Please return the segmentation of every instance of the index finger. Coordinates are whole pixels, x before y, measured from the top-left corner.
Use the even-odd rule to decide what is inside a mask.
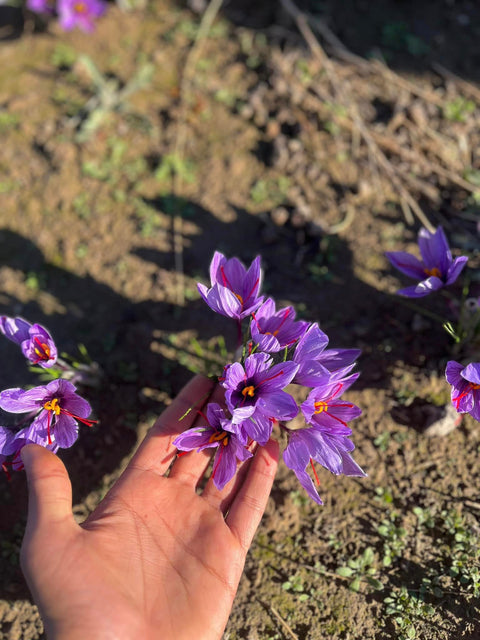
[[[177,451],[176,447],[172,444],[176,436],[181,432],[191,427],[197,416],[197,410],[203,407],[213,390],[215,385],[213,381],[201,375],[196,375],[180,392],[174,400],[158,418],[148,433],[130,462],[128,466],[144,470],[150,470],[162,475],[166,472],[175,456]]]

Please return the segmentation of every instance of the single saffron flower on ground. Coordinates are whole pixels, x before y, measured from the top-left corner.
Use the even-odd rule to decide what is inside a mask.
[[[317,323],[312,323],[298,342],[293,355],[293,359],[299,366],[293,382],[309,387],[314,387],[332,379],[332,374],[335,379],[343,378],[353,368],[355,361],[362,352],[358,349],[326,349],[330,339],[319,327]]]
[[[298,407],[294,398],[283,390],[292,380],[298,368],[297,364],[291,361],[286,361],[272,366],[272,360],[266,353],[258,353],[247,357],[243,366],[239,362],[229,365],[225,370],[225,376],[222,383],[226,390],[225,397],[228,408],[232,415],[233,424],[241,424],[242,432],[262,445],[269,440],[274,420],[291,420],[298,414]]]
[[[269,298],[254,312],[252,312],[251,335],[254,342],[260,351],[271,353],[277,352],[295,343],[305,332],[308,326],[308,322],[300,321],[295,322],[295,311],[291,306],[276,311],[275,303],[273,299]]]
[[[94,31],[95,27],[95,20],[104,14],[107,4],[102,0],[58,0],[57,5],[57,10],[59,17],[60,26],[67,31],[77,27],[87,33]]]
[[[23,355],[31,362],[44,368],[49,368],[55,365],[57,358],[57,348],[49,332],[42,326],[38,324],[32,324],[19,317],[12,318],[5,316],[0,316],[0,332],[13,342],[20,345]]]
[[[210,268],[211,289],[200,283],[196,284],[199,292],[209,307],[216,312],[222,315],[240,320],[246,317],[258,308],[263,301],[263,297],[258,297],[262,276],[259,256],[254,260],[248,269],[236,258],[228,259],[219,252],[215,252]]]
[[[342,393],[357,379],[359,374],[352,374],[349,378],[342,381],[335,381],[313,389],[305,401],[301,404],[301,409],[307,423],[319,427],[325,428],[341,426],[348,429],[347,422],[361,415],[361,409],[352,403],[340,400]]]
[[[475,420],[480,421],[480,363],[470,363],[465,367],[461,364],[455,361],[448,361],[446,368],[446,378],[448,382],[452,387],[451,392],[451,397],[452,403],[458,413],[469,413]]]
[[[96,421],[87,419],[91,412],[90,404],[75,392],[76,386],[65,380],[59,379],[51,382],[46,385],[33,388],[26,391],[20,388],[14,388],[5,390],[0,393],[0,408],[11,413],[25,413],[37,410],[38,412],[28,429],[30,435],[36,432],[40,438],[45,438],[48,444],[55,442],[62,448],[68,448],[74,443],[78,435],[78,421],[91,427]]]
[[[310,427],[289,432],[289,442],[283,454],[285,464],[294,471],[298,479],[311,498],[319,504],[323,504],[314,483],[306,470],[309,463],[318,486],[319,480],[313,462],[315,461],[336,475],[344,474],[350,476],[365,476],[366,474],[349,454],[355,447],[348,437],[351,433],[351,429],[337,431]]]
[[[220,491],[230,481],[235,474],[237,467],[237,461],[244,461],[252,457],[252,453],[247,449],[243,440],[234,431],[236,429],[231,420],[226,417],[223,408],[216,403],[208,403],[206,410],[206,420],[208,424],[189,429],[176,438],[173,443],[181,451],[201,451],[207,448],[217,448],[213,464],[212,477],[215,485]]]
[[[422,260],[406,252],[398,251],[384,253],[393,266],[406,275],[419,280],[417,284],[400,290],[396,293],[404,296],[416,298],[425,296],[439,289],[454,283],[457,279],[468,260],[466,255],[453,259],[443,228],[439,227],[433,234],[423,227],[419,233],[418,242]]]

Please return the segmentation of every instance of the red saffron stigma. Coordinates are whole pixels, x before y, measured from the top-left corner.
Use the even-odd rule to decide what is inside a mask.
[[[314,466],[314,462],[312,458],[310,458],[310,462],[313,473],[317,486],[321,485],[320,484],[320,483],[316,470]]]

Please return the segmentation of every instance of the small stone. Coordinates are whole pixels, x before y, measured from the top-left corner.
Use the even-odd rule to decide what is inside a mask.
[[[285,225],[288,220],[290,216],[289,211],[284,207],[278,207],[271,211],[271,218],[275,225],[280,226]]]

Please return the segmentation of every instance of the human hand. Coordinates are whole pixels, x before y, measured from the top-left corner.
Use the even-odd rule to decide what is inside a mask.
[[[248,550],[265,508],[277,466],[278,446],[272,441],[257,450],[253,458],[243,465],[235,478],[220,492],[210,478],[200,496],[196,491],[210,460],[208,452],[186,454],[177,458],[172,442],[177,434],[193,425],[197,413],[193,409],[183,420],[179,420],[190,407],[200,408],[214,385],[205,378],[196,376],[158,419],[119,479],[88,519],[79,526],[73,519],[70,479],[63,463],[53,453],[37,445],[28,445],[21,450],[29,485],[29,506],[27,527],[21,551],[22,568],[51,640],[119,639],[208,640],[220,638],[226,625]],[[211,400],[222,391],[216,387]],[[164,475],[171,465],[169,476]]]

